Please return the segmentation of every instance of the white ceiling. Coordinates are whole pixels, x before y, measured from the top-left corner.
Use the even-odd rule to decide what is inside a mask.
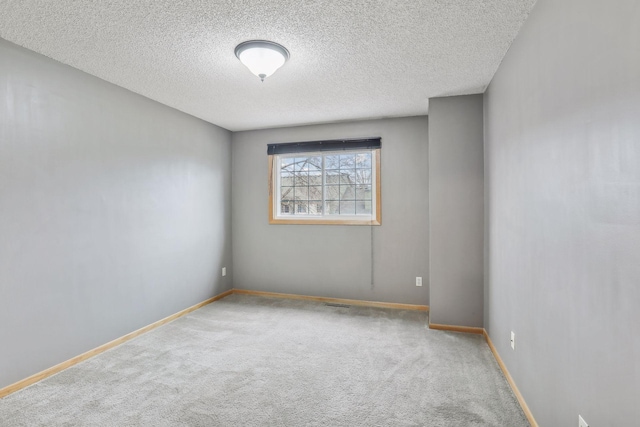
[[[109,0],[78,1],[74,0],[0,0],[0,37],[55,59],[135,92],[233,131],[271,127],[359,119],[427,114],[429,97],[477,93],[483,92],[536,0],[431,0],[413,1],[353,0],[349,1],[309,0]],[[234,46],[248,39],[268,39],[284,45],[291,53],[291,59],[263,84],[234,57]]]

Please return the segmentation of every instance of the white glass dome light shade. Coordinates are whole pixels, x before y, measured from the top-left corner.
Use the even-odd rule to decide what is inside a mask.
[[[285,63],[289,59],[290,55],[287,49],[276,43],[263,40],[253,40],[241,43],[235,49],[235,53],[238,58],[252,73],[261,78],[262,82],[267,77],[271,75]]]

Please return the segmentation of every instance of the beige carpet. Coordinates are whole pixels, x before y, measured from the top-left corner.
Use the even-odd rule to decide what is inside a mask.
[[[361,307],[338,308],[310,302],[232,295],[25,389],[0,400],[0,426],[11,426],[501,426],[516,427],[528,424],[483,338],[479,336],[428,330],[426,313]]]

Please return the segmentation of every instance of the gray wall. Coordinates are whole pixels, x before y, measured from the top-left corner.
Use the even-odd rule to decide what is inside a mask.
[[[484,195],[483,146],[483,95],[470,95],[430,99],[429,110],[429,169],[430,267],[430,323],[478,327],[483,327],[483,283],[484,279],[483,252]]]
[[[0,223],[0,388],[153,322],[230,288],[232,277],[220,278],[220,267],[231,266],[230,213],[230,133],[0,39]]]
[[[331,124],[233,133],[233,143],[233,237],[234,287],[265,291],[414,304],[428,304],[428,122],[426,117],[406,118]],[[356,137],[377,136],[382,137],[381,173],[382,207],[382,226],[268,225],[267,144],[271,143]],[[415,287],[415,276],[423,277],[424,287]],[[372,240],[373,244],[373,287],[371,283]]]
[[[486,328],[540,426],[576,426],[579,412],[591,426],[631,426],[640,423],[640,306],[640,17],[640,3],[636,0],[599,1],[595,0],[539,0],[486,92],[485,127],[488,214],[487,223],[489,270],[486,294]],[[509,347],[510,329],[516,333],[516,351]]]

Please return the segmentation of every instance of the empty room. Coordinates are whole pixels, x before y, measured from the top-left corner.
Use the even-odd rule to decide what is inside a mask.
[[[0,426],[457,426],[640,427],[640,179],[640,0],[514,0],[196,1],[0,0]]]

